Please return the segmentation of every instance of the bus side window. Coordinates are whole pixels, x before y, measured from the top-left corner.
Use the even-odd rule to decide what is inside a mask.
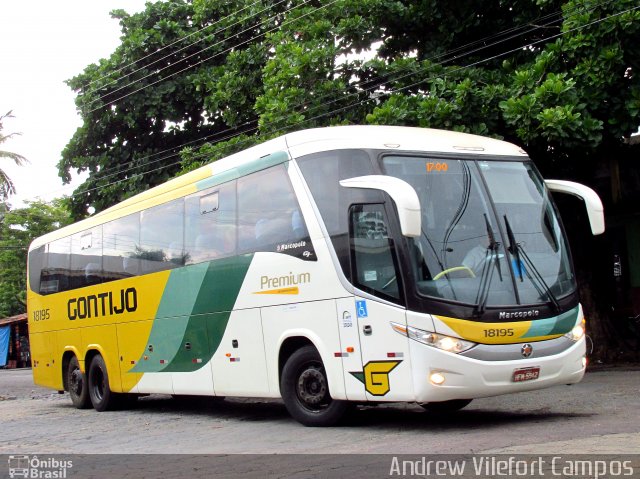
[[[170,269],[181,266],[183,253],[184,209],[184,202],[182,198],[162,204],[141,212],[140,217],[140,244],[134,256],[141,262],[141,274],[150,273]]]
[[[392,248],[393,244],[388,228],[388,224],[383,205],[379,204],[352,205],[350,212],[351,253],[352,257],[354,284],[365,291],[388,300],[396,301],[400,300],[400,290],[398,280],[397,262]]]
[[[71,244],[70,237],[66,237],[49,243],[47,247],[46,261],[46,265],[42,270],[40,284],[40,294],[49,294],[68,290],[70,282],[70,260]]]
[[[28,256],[28,264],[29,286],[32,292],[40,292],[40,282],[42,270],[46,263],[46,245],[43,245],[31,251]]]
[[[70,289],[73,289],[100,283],[102,282],[102,225],[90,230],[75,234],[71,238],[71,280]]]
[[[380,191],[340,187],[339,181],[348,178],[373,174],[372,162],[367,152],[359,150],[336,150],[307,155],[296,160],[322,217],[325,226],[330,237],[345,277],[351,280],[350,257],[350,248],[348,234],[349,223],[348,218],[349,205],[356,203],[371,203],[383,200]]]
[[[236,181],[230,182],[211,188],[187,197],[185,201],[185,264],[194,264],[222,257],[226,257],[234,254],[236,247],[235,217],[236,213]]]
[[[273,252],[279,251],[277,246],[301,240],[309,236],[284,165],[278,165],[271,168],[249,175],[238,180],[238,236],[239,251],[244,252],[262,251]]]
[[[112,281],[140,274],[139,265],[139,261],[135,257],[136,251],[139,247],[140,237],[140,213],[136,213],[114,220],[103,225],[103,257],[104,281]]]

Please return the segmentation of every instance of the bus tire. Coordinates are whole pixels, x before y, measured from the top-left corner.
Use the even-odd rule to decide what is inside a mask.
[[[281,394],[286,408],[291,416],[299,422],[306,426],[330,426],[336,424],[343,416],[349,404],[345,401],[331,399],[326,372],[320,356],[315,347],[309,345],[296,350],[288,359],[283,367],[280,384]]]
[[[101,355],[97,354],[92,360],[89,368],[88,379],[88,389],[91,402],[95,410],[100,412],[116,408],[117,399],[116,394],[111,391],[109,387],[108,375],[106,365]]]
[[[74,355],[70,360],[66,372],[68,389],[72,403],[77,409],[86,409],[92,406],[88,391],[88,387],[86,374],[81,371],[77,358]]]
[[[437,402],[419,403],[425,410],[432,412],[452,412],[457,411],[465,407],[471,403],[472,399],[459,399],[455,400],[452,400]]]

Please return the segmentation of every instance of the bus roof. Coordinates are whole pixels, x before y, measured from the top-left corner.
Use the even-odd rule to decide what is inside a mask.
[[[274,164],[273,156],[277,155],[277,162],[311,153],[346,148],[389,149],[400,151],[420,151],[444,153],[471,153],[481,155],[518,157],[526,158],[526,153],[520,148],[508,142],[470,134],[435,129],[395,126],[353,125],[310,129],[289,133],[208,164],[184,175],[175,178],[123,201],[93,216],[35,239],[30,246],[31,250],[56,239],[62,238],[91,228],[115,219],[197,191],[196,184],[211,178],[229,178],[232,171],[240,172],[248,165],[255,165],[254,171]]]
[[[522,157],[526,157],[526,153],[518,146],[501,140],[465,133],[443,130],[416,127],[361,125],[363,126],[341,126],[303,130],[291,133],[284,136],[293,158],[314,151],[324,151],[341,148],[393,149],[407,151],[420,151],[446,153],[470,153],[482,155]]]

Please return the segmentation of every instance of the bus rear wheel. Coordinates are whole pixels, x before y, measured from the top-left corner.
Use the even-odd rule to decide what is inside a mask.
[[[116,408],[117,399],[115,394],[110,390],[106,365],[102,356],[98,353],[91,361],[88,376],[88,389],[91,402],[95,410],[100,412]]]
[[[70,360],[66,370],[67,378],[67,383],[68,389],[72,403],[77,409],[86,409],[91,407],[91,401],[89,395],[86,375],[81,370],[77,359],[74,355]]]
[[[439,402],[435,402],[421,403],[419,404],[426,410],[432,412],[452,412],[457,411],[465,407],[471,403],[472,399],[459,399],[457,400],[451,400]]]
[[[290,415],[305,426],[330,426],[336,424],[343,416],[349,404],[345,401],[331,399],[326,372],[318,351],[310,345],[299,349],[290,356],[283,368],[281,378],[281,393],[286,407]]]

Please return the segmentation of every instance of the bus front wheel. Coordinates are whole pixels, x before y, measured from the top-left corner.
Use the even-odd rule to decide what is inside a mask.
[[[315,347],[309,345],[299,349],[292,354],[286,362],[282,371],[280,388],[282,396],[286,407],[291,416],[305,426],[330,426],[336,424],[343,416],[348,406],[346,401],[335,400],[331,398],[325,369],[319,354]]]
[[[88,387],[90,399],[93,406],[96,411],[104,411],[112,409],[116,406],[116,394],[111,391],[109,387],[108,375],[106,365],[102,357],[99,353],[92,360],[90,364],[88,376]]]
[[[73,405],[79,409],[86,409],[92,406],[88,391],[88,387],[85,374],[81,370],[77,359],[74,355],[70,360],[67,369],[67,383],[70,396]]]

